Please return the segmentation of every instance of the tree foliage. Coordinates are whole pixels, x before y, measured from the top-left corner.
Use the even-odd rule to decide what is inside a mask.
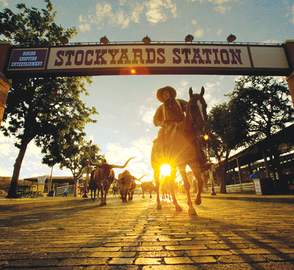
[[[46,154],[44,148],[44,154],[43,162],[51,166],[56,163],[60,164],[60,168],[65,168],[69,169],[72,173],[74,179],[79,179],[82,175],[86,166],[90,164],[97,164],[100,160],[104,159],[104,156],[100,154],[100,150],[98,146],[89,141],[88,142],[84,140],[83,136],[77,135],[73,142],[72,134],[68,133],[63,136],[59,136],[59,138],[55,139],[54,143],[48,145],[46,149]]]
[[[214,106],[211,110],[208,116],[209,129],[212,134],[211,138],[210,147],[213,151],[219,162],[224,158],[224,169],[223,176],[221,180],[221,192],[225,193],[225,173],[229,155],[232,150],[237,148],[243,145],[247,140],[247,132],[248,128],[246,119],[246,115],[241,113],[244,108],[239,106],[232,99],[229,103],[225,102],[221,104]]]
[[[85,77],[71,77],[67,78],[59,77],[29,78],[30,77],[16,78],[12,78],[12,87],[8,95],[7,106],[4,117],[5,124],[1,128],[5,136],[14,136],[17,140],[16,145],[19,149],[19,153],[16,159],[9,192],[8,197],[16,197],[16,187],[23,158],[28,144],[34,139],[38,146],[42,148],[42,152],[46,153],[50,146],[55,144],[57,139],[63,136],[70,136],[72,139],[81,137],[84,135],[83,131],[86,124],[95,121],[90,117],[96,112],[95,108],[88,108],[80,98],[81,95],[87,95],[86,86],[91,82],[89,78]],[[0,14],[0,34],[10,41],[14,45],[42,46],[55,45],[61,43],[66,43],[76,32],[74,28],[70,28],[66,29],[61,26],[57,25],[54,21],[56,15],[50,0],[46,0],[46,9],[38,10],[35,7],[29,8],[24,4],[17,4],[18,13],[15,13],[9,9],[4,9]]]
[[[0,14],[0,34],[15,45],[42,46],[54,45],[62,43],[68,43],[68,40],[76,34],[76,28],[71,28],[65,29],[61,26],[56,24],[54,21],[56,13],[50,0],[43,0],[46,4],[46,8],[39,10],[35,7],[29,8],[23,3],[17,4],[18,13],[14,13],[11,9],[5,8]]]
[[[294,111],[291,103],[289,99],[289,91],[285,81],[276,79],[274,77],[256,76],[244,76],[236,82],[234,91],[230,94],[231,98],[236,104],[244,109],[241,113],[246,116],[248,123],[248,131],[250,139],[249,142],[254,143],[258,140],[268,137],[285,127],[287,123],[293,123],[294,118],[293,113]]]

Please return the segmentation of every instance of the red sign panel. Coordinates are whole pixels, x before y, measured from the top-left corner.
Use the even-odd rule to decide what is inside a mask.
[[[11,54],[8,67],[7,70],[44,70],[46,66],[48,52],[48,48],[37,48],[33,49],[29,48],[27,49],[14,49]]]

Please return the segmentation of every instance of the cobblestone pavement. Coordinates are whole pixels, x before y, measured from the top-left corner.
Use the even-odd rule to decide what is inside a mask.
[[[283,204],[267,202],[253,202],[204,199],[202,206],[197,207],[198,217],[189,218],[183,196],[180,203],[184,206],[184,212],[176,213],[171,204],[167,202],[163,203],[163,210],[155,210],[155,199],[143,199],[136,195],[133,201],[123,205],[118,198],[111,198],[106,207],[98,207],[98,203],[88,200],[64,198],[54,198],[22,200],[0,200],[0,269],[120,269],[149,270],[232,269],[272,269],[294,269],[294,217],[293,204]]]

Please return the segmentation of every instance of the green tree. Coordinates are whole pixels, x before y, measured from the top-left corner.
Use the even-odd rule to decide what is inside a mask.
[[[74,180],[74,194],[76,197],[77,191],[77,183],[84,173],[87,173],[86,168],[91,164],[97,164],[105,157],[100,154],[100,150],[98,146],[92,143],[92,141],[85,141],[83,132],[77,133],[70,131],[64,134],[64,132],[59,132],[53,141],[43,144],[43,148],[42,151],[44,154],[43,162],[51,166],[58,164],[60,165],[60,168],[66,168],[70,170],[73,176]]]
[[[250,142],[255,142],[258,140],[271,137],[275,133],[286,126],[287,123],[293,123],[294,117],[293,113],[294,111],[290,99],[289,100],[290,94],[286,82],[283,80],[278,80],[273,77],[267,76],[245,76],[236,81],[234,89],[230,96],[233,101],[244,109],[241,113],[245,114],[248,122],[248,130],[250,138]]]
[[[1,128],[5,136],[15,136],[18,142],[14,145],[19,148],[19,152],[15,162],[8,197],[16,197],[16,190],[22,162],[28,145],[31,141],[35,140],[36,144],[41,147],[49,142],[54,142],[54,138],[60,133],[71,134],[74,139],[77,134],[82,134],[82,131],[87,123],[92,122],[91,115],[97,112],[92,108],[88,108],[80,99],[80,94],[87,94],[86,85],[91,82],[88,78],[76,77],[67,78],[55,77],[45,78],[12,78],[12,87],[8,95],[7,106],[4,117],[5,124]],[[61,43],[65,44],[76,32],[74,28],[65,29],[54,22],[56,14],[50,0],[45,0],[46,5],[46,9],[38,10],[34,7],[30,8],[23,4],[17,4],[18,14],[6,8],[0,14],[0,34],[13,44],[18,45],[41,46],[56,45]]]
[[[223,171],[223,177],[221,177],[221,193],[226,193],[225,184],[226,186],[225,180],[228,161],[229,156],[231,151],[241,146],[246,142],[247,138],[247,128],[248,130],[246,119],[245,117],[240,117],[240,111],[242,111],[242,107],[237,106],[237,105],[234,101],[230,101],[214,106],[209,113],[208,117],[209,129],[212,134],[211,139],[210,146],[218,160],[219,164],[224,157],[224,162],[222,167]]]
[[[249,137],[248,144],[253,144],[262,139],[270,139],[273,134],[284,128],[288,124],[293,123],[294,117],[294,110],[290,98],[290,94],[285,80],[275,78],[268,76],[245,76],[237,81],[234,90],[231,94],[231,98],[235,103],[244,108],[244,109],[241,113],[246,116],[248,123],[248,127]],[[271,143],[269,149],[263,149],[268,151],[267,155],[270,157],[271,167],[265,159],[266,172],[269,177],[270,175],[270,167],[272,168],[273,176],[276,180],[276,173],[278,173],[280,179],[282,179],[279,157],[278,145]],[[287,183],[281,183],[283,188],[287,190]]]

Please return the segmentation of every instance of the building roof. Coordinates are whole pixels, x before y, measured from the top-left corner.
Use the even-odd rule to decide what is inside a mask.
[[[260,141],[253,145],[241,151],[234,155],[229,158],[229,163],[238,159],[240,166],[252,162],[259,160],[264,158],[264,154],[267,154],[267,151],[273,147],[274,145],[278,146],[281,153],[287,152],[294,147],[294,124],[293,124],[279,131],[270,137]]]
[[[52,182],[55,183],[63,183],[68,182],[72,183],[73,181],[73,177],[71,176],[52,176]],[[38,178],[42,177],[46,177],[46,181],[47,181],[51,178],[50,177],[49,175],[45,176],[44,175],[42,176],[38,176],[27,178],[24,179],[24,180],[32,182],[37,182]]]

